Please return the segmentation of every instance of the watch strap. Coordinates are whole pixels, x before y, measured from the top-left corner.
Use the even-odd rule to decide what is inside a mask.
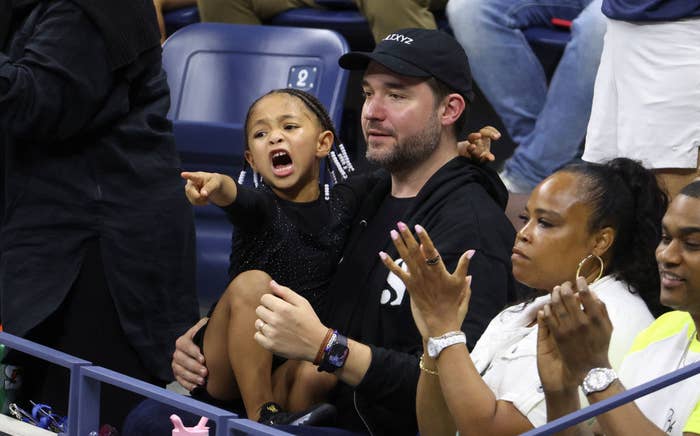
[[[438,337],[430,337],[428,340],[428,355],[432,358],[437,358],[442,351],[446,348],[461,343],[466,344],[466,335],[461,331],[450,331]]]

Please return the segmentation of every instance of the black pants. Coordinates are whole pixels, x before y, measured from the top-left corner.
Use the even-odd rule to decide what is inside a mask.
[[[28,339],[116,371],[145,381],[163,386],[163,382],[156,380],[141,362],[134,348],[128,343],[120,323],[106,280],[98,241],[90,241],[80,272],[67,297],[55,312],[27,335]],[[28,407],[29,401],[48,403],[55,411],[63,415],[68,412],[69,370],[13,351],[5,360],[22,366],[24,370],[23,385],[19,394],[20,403]],[[128,413],[144,397],[102,383],[100,424],[107,423],[119,428]]]

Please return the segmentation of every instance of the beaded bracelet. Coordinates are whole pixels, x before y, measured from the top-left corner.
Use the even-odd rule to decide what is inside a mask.
[[[424,363],[424,357],[422,354],[419,360],[419,368],[423,371],[431,375],[438,376],[439,374],[437,370],[432,370],[426,367]]]

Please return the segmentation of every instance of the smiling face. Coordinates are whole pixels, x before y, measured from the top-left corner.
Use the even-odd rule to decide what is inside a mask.
[[[521,216],[524,225],[517,234],[512,256],[513,274],[517,280],[531,287],[551,292],[554,286],[574,280],[579,262],[591,253],[603,256],[612,243],[612,235],[609,228],[603,231],[589,232],[589,222],[592,212],[591,207],[581,199],[580,188],[582,175],[560,171],[549,177],[539,185],[533,191]],[[586,275],[595,277],[599,269],[598,262],[591,261]]]
[[[432,90],[424,79],[397,75],[379,64],[371,62],[364,76],[363,83],[363,92],[365,99],[362,110],[362,127],[367,145],[366,157],[370,161],[378,164],[391,172],[401,171],[415,166],[426,160],[438,146],[440,141],[442,126],[438,118],[435,97]]]
[[[244,155],[253,169],[258,172],[279,197],[292,201],[303,202],[315,200],[319,194],[319,161],[327,155],[333,141],[333,133],[323,129],[320,122],[313,112],[297,97],[283,93],[272,93],[261,98],[251,109],[246,128],[248,148]]]
[[[700,314],[700,199],[685,195],[679,194],[671,203],[662,221],[662,239],[656,250],[656,257],[659,267],[661,280],[660,299],[662,304],[677,310],[687,311],[696,316]]]

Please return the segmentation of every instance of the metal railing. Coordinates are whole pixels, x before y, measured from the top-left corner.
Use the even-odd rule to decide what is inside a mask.
[[[664,375],[638,386],[626,390],[626,391],[584,408],[571,413],[525,433],[524,436],[540,436],[552,434],[625,404],[646,395],[686,379],[695,375],[700,374],[700,361]]]
[[[70,371],[68,414],[68,430],[65,436],[87,435],[99,428],[100,397],[101,385],[106,383],[191,413],[207,417],[216,423],[216,436],[235,435],[268,436],[284,436],[288,433],[242,418],[231,412],[122,374],[99,366],[94,366],[90,362],[4,332],[0,332],[0,342],[10,348],[36,357],[66,368]]]

